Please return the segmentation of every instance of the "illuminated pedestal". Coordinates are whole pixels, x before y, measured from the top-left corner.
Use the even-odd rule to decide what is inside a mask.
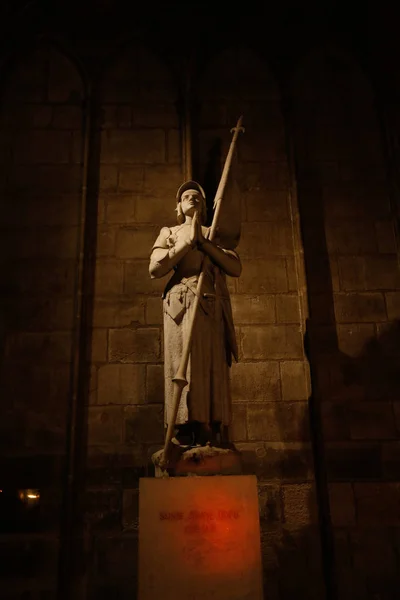
[[[262,600],[262,584],[257,480],[255,476],[232,476],[154,478],[141,478],[140,483],[139,508],[139,600]]]

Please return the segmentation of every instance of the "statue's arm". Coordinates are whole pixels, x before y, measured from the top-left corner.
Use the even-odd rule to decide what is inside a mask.
[[[239,277],[242,270],[241,262],[239,256],[233,251],[229,250],[225,250],[215,244],[211,241],[205,238],[204,238],[200,245],[200,249],[212,259],[228,276],[235,277]]]
[[[163,228],[153,247],[150,259],[149,272],[152,279],[162,277],[168,273],[186,254],[192,247],[189,241],[184,239],[177,240],[174,246],[168,247],[167,240],[170,234],[169,228]]]

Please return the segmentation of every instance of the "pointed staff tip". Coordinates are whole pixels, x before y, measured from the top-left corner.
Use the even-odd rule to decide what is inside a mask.
[[[245,130],[243,126],[242,125],[243,115],[241,115],[238,120],[236,126],[231,129],[231,133],[236,132],[244,132]]]

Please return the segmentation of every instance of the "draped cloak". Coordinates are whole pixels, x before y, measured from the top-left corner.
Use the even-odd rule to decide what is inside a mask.
[[[202,293],[196,318],[186,379],[189,383],[183,390],[177,415],[176,424],[182,424],[192,421],[204,423],[219,422],[228,427],[231,420],[231,402],[229,378],[229,368],[232,362],[232,355],[237,362],[238,354],[230,300],[225,274],[216,264],[209,260],[203,283]],[[172,403],[174,385],[172,380],[178,370],[184,346],[188,336],[199,275],[201,271],[204,254],[196,248],[192,248],[174,268],[174,272],[163,293],[164,352],[165,404],[164,420],[167,425],[173,410]],[[187,225],[183,224],[171,228],[163,227],[153,247],[150,263],[161,262],[175,246]],[[219,248],[239,261],[239,257],[234,250]],[[203,234],[207,237],[210,231],[203,226]]]

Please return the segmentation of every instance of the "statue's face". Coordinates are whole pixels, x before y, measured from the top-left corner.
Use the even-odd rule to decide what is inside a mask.
[[[201,210],[202,196],[197,190],[193,190],[189,189],[184,192],[181,197],[181,207],[182,211],[185,216],[193,217],[194,213]]]

